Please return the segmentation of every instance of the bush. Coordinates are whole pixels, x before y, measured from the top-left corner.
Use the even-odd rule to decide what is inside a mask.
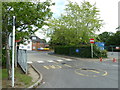
[[[7,63],[6,58],[6,50],[4,49],[2,49],[2,66],[5,67],[6,67],[6,61]],[[10,50],[10,58],[12,62],[12,50]]]
[[[112,46],[105,46],[105,49],[108,51],[113,52],[111,51],[116,52],[120,52],[120,49],[116,49],[116,47],[120,47],[120,46],[114,46],[116,45]]]
[[[79,57],[84,58],[91,58],[91,49],[90,45],[83,45],[85,46],[81,45],[83,46],[56,46],[55,49],[55,53],[57,54],[66,55]],[[94,58],[105,57],[107,57],[107,52],[104,50],[102,51],[94,45]]]

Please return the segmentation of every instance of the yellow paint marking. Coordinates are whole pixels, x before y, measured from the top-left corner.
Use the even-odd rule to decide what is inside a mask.
[[[59,68],[63,68],[59,65],[55,65]]]
[[[90,71],[97,73],[101,73],[100,72],[93,70],[87,70]]]
[[[76,74],[80,75],[85,76],[85,74],[79,73],[75,71]]]
[[[47,66],[43,66],[44,68],[49,69],[49,67]]]
[[[108,74],[105,70],[105,74],[101,75],[103,76],[106,76]]]
[[[73,67],[67,64],[63,64],[68,67]]]
[[[77,74],[83,76],[94,77],[98,77],[99,75],[94,75],[90,76],[89,74],[83,74],[77,71],[78,70],[82,70],[82,68],[78,68],[80,69],[76,69],[75,72]],[[105,76],[108,75],[107,71],[100,70],[100,72],[93,70],[88,70],[86,71],[96,72],[94,73],[99,73],[104,72],[104,74],[101,74],[101,76]]]
[[[50,65],[48,66],[54,69],[57,68],[53,65]]]

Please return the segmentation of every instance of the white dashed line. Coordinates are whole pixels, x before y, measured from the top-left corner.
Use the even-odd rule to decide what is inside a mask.
[[[64,59],[67,61],[73,61],[70,59]]]
[[[39,63],[44,63],[44,61],[36,61]]]
[[[55,62],[52,60],[48,60],[48,62]]]
[[[62,62],[64,60],[57,60],[58,62]]]
[[[31,61],[26,62],[29,64],[34,63]]]

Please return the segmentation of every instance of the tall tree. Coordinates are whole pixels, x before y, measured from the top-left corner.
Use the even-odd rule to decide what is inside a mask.
[[[80,4],[82,5],[78,5],[78,3],[69,2],[68,6],[67,4],[66,6],[64,14],[60,15],[62,16],[56,19],[57,18],[55,18],[50,21],[50,30],[49,35],[51,38],[51,43],[63,45],[78,45],[80,43],[88,43],[90,38],[92,38],[96,37],[95,32],[100,30],[101,26],[103,25],[102,21],[99,16],[99,10],[97,9],[95,4],[93,5],[92,5],[88,2],[85,1]]]
[[[8,44],[9,36],[12,31],[12,28],[13,16],[16,16],[16,25],[15,23],[16,29],[16,38],[18,39],[22,39],[27,38],[32,34],[39,29],[44,25],[47,25],[46,20],[50,19],[52,15],[52,13],[50,7],[50,6],[54,4],[49,0],[47,0],[43,2],[34,2],[36,3],[32,2],[2,2],[2,29],[3,34],[2,36],[3,38],[2,42],[3,40],[2,44],[3,42],[3,47],[5,47],[6,51],[6,56],[7,64],[9,79],[10,79],[11,70],[10,57],[10,49]]]
[[[97,39],[102,42],[108,42],[110,38],[111,37],[115,34],[111,32],[104,32],[100,34],[99,34]]]

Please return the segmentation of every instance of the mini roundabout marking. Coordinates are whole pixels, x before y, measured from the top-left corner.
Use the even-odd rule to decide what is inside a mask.
[[[89,77],[97,77],[104,76],[108,75],[107,71],[102,70],[98,69],[100,70],[95,69],[83,68],[78,68],[80,69],[76,69],[75,72],[78,76],[79,75]]]

